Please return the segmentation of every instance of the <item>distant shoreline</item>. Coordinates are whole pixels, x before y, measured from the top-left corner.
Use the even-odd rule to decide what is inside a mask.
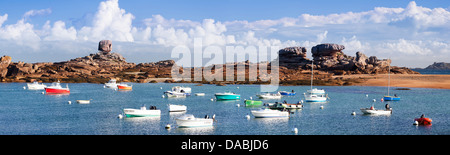
[[[442,74],[391,74],[391,87],[421,88],[448,89],[450,89],[450,75]],[[315,80],[315,86],[381,86],[386,87],[388,82],[388,74],[360,74],[356,75],[354,74],[352,75],[346,75],[334,76],[331,78],[339,80]],[[180,81],[174,83],[187,83],[210,84],[227,84],[260,84],[258,83],[251,83],[243,81],[232,82],[230,81],[216,82],[206,83],[199,81],[189,82],[191,81]],[[308,86],[305,81],[310,81],[306,79],[300,82],[296,81],[284,81],[280,82],[280,86]],[[171,78],[154,78],[155,82],[163,82]],[[60,82],[67,83],[94,83],[103,84],[96,82],[67,82],[63,80]],[[27,83],[25,82],[2,82],[0,83]],[[168,83],[173,83],[171,82],[165,82]],[[300,83],[302,84],[295,84]]]

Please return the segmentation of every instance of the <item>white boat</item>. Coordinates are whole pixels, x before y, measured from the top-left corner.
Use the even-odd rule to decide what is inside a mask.
[[[363,114],[367,114],[380,115],[388,115],[392,114],[392,109],[391,107],[388,111],[388,109],[384,109],[382,110],[373,108],[373,106],[370,108],[362,108],[360,109]]]
[[[265,103],[264,105],[271,109],[285,109],[283,108],[290,109],[302,109],[303,107],[303,105],[299,102],[295,104],[285,103],[276,102],[274,103]]]
[[[204,127],[211,127],[213,124],[213,119],[211,118],[196,118],[191,114],[186,114],[182,116],[175,119],[178,126],[178,127],[183,128]]]
[[[263,108],[259,110],[252,110],[251,112],[255,117],[256,118],[272,118],[285,117],[289,117],[289,112],[287,111],[283,111],[267,109],[268,108]]]
[[[186,96],[190,96],[191,94],[191,88],[189,87],[173,86],[175,87],[172,87],[171,91],[165,91],[164,94],[167,94],[172,93],[171,96],[167,95],[169,97],[173,96],[174,97],[173,95],[176,95],[176,97],[183,96],[183,95],[179,95],[181,94],[185,94],[184,95],[184,97]]]
[[[159,117],[161,115],[161,111],[157,109],[153,105],[148,111],[147,108],[144,106],[139,109],[133,109],[129,108],[123,109],[123,111],[126,117]]]
[[[32,82],[34,83],[27,83],[27,86],[29,90],[44,90],[47,86],[41,83],[40,85],[37,81]]]
[[[184,93],[174,92],[170,91],[166,91],[165,93],[164,91],[164,95],[165,95],[169,98],[179,98],[186,97],[186,94]]]
[[[268,93],[264,93],[256,95],[258,97],[262,99],[281,99],[282,95],[279,93],[270,93],[266,92]]]
[[[76,100],[77,103],[82,104],[89,104],[90,102],[90,100]]]
[[[326,102],[328,98],[328,96],[325,92],[325,90],[321,89],[313,88],[313,66],[314,66],[312,61],[311,68],[311,89],[304,93],[305,101],[308,102]]]
[[[195,93],[195,96],[205,96],[205,93]]]
[[[105,88],[113,88],[113,89],[117,88],[118,83],[117,85],[116,80],[117,79],[112,79],[110,80],[106,83],[104,84]]]
[[[174,105],[170,104],[168,105],[169,107],[169,112],[182,112],[187,110],[187,106],[183,105]]]

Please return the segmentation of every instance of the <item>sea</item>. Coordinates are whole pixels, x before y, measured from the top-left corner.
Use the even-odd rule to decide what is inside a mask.
[[[256,94],[260,93],[260,85],[234,85],[220,86],[204,84],[202,87],[195,84],[171,83],[132,83],[133,91],[119,91],[112,89],[104,88],[102,84],[80,83],[73,83],[67,84],[72,92],[68,95],[52,95],[42,94],[43,90],[30,90],[24,89],[25,83],[0,83],[0,135],[296,135],[439,135],[446,135],[450,133],[450,90],[440,89],[414,88],[407,90],[395,90],[394,86],[391,91],[401,97],[401,101],[379,101],[387,91],[387,87],[345,86],[319,86],[315,88],[324,89],[330,98],[327,103],[304,103],[303,109],[293,111],[289,118],[254,118],[250,111],[262,107],[245,107],[243,101],[251,97],[257,100]],[[213,127],[201,128],[178,128],[174,119],[185,114],[192,114],[197,117],[217,115]],[[155,106],[161,110],[161,117],[118,118],[124,108],[134,108],[138,109],[142,106]],[[182,86],[191,87],[193,93],[205,93],[205,96],[189,96],[185,98],[162,98],[163,92],[171,89],[174,86]],[[279,86],[278,90],[295,91],[297,95],[289,97],[284,97],[280,100],[262,100],[269,103],[286,101],[290,103],[296,103],[304,98],[302,94],[311,87],[307,86]],[[359,109],[372,106],[382,110],[387,102],[393,109],[393,114],[386,116],[363,115]],[[214,93],[224,92],[230,91],[241,95],[241,99],[232,101],[211,101],[214,97]],[[413,126],[414,119],[419,117],[423,114],[432,119],[432,126]],[[173,113],[168,111],[168,104],[187,105],[187,111],[182,113]],[[75,100],[91,100],[90,104],[78,104]],[[168,124],[172,125],[171,129],[164,128]],[[291,131],[297,127],[297,134]],[[246,119],[246,115],[251,115],[250,119]],[[350,114],[356,111],[356,115]]]

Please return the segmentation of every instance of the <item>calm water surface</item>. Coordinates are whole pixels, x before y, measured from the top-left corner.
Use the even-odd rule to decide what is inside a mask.
[[[24,90],[25,83],[0,83],[0,134],[7,135],[37,134],[42,135],[52,134],[98,135],[183,135],[288,135],[293,134],[292,128],[298,128],[300,135],[386,135],[419,135],[450,134],[450,90],[415,88],[408,90],[395,90],[391,91],[402,97],[402,101],[394,102],[389,102],[394,111],[391,116],[374,116],[362,115],[359,109],[368,107],[374,104],[375,108],[384,108],[384,103],[378,101],[386,91],[386,87],[337,86],[319,87],[325,89],[331,98],[328,103],[305,103],[303,109],[295,111],[290,118],[282,119],[256,119],[252,116],[248,121],[245,116],[253,109],[242,106],[237,108],[236,104],[243,105],[243,101],[251,96],[255,99],[261,88],[257,85],[239,85],[217,86],[213,85],[195,86],[195,84],[167,84],[163,83],[151,84],[141,84],[133,83],[133,90],[126,92],[103,88],[102,84],[69,84],[71,95],[45,95],[40,93],[43,91]],[[188,107],[187,113],[200,117],[215,114],[217,121],[213,127],[189,129],[183,128],[176,128],[174,118],[179,117],[185,113],[169,113],[167,104],[182,104]],[[131,118],[117,119],[118,114],[122,113],[122,108],[138,108],[143,105],[148,106],[154,105],[161,109],[161,117],[151,118]],[[177,85],[188,86],[192,88],[193,93],[204,92],[207,96],[191,96],[183,99],[161,98],[163,92]],[[291,103],[297,102],[303,98],[303,94],[310,86],[280,86],[279,90],[296,91],[297,95],[293,97],[285,97],[281,100],[264,100],[264,102],[287,101]],[[211,101],[215,93],[229,91],[241,94],[241,100],[235,101]],[[433,125],[429,127],[417,126],[412,125],[414,118],[419,117],[422,113],[433,119]],[[76,100],[84,99],[92,99],[91,104],[77,104]],[[173,128],[169,130],[164,129],[165,124],[172,124]],[[354,110],[358,114],[354,116],[350,115]],[[375,98],[377,102],[371,102]],[[67,103],[72,100],[72,104]],[[320,106],[325,106],[321,110]]]

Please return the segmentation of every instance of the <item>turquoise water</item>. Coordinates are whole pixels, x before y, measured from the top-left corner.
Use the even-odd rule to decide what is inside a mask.
[[[251,96],[255,99],[259,89],[259,85],[239,85],[217,86],[213,85],[195,86],[195,84],[167,84],[163,83],[151,84],[133,84],[133,90],[126,92],[103,88],[102,84],[69,84],[72,94],[59,96],[41,94],[42,91],[23,90],[24,83],[0,83],[0,135],[27,135],[32,134],[45,135],[49,134],[80,135],[186,135],[293,135],[292,128],[298,128],[298,135],[398,135],[421,135],[450,134],[450,90],[415,88],[408,90],[392,90],[403,99],[397,102],[389,102],[394,111],[391,116],[374,116],[362,115],[359,109],[368,107],[374,104],[375,108],[384,108],[384,103],[379,102],[386,91],[385,87],[338,86],[318,87],[325,89],[331,99],[328,103],[305,103],[303,110],[298,110],[287,119],[256,119],[252,116],[248,121],[245,116],[250,113],[251,108],[247,108],[243,106],[237,107],[237,103],[243,105],[243,101]],[[217,122],[210,128],[199,128],[195,129],[177,128],[173,119],[183,114],[169,114],[167,104],[185,104],[188,108],[187,113],[200,117],[215,114]],[[122,108],[138,108],[143,105],[149,106],[153,105],[162,110],[161,117],[153,118],[129,118],[117,119],[118,114],[122,113]],[[184,99],[170,99],[161,97],[164,91],[168,90],[177,85],[188,86],[192,88],[193,93],[204,92],[207,96],[191,96]],[[280,86],[279,90],[295,90],[298,95],[291,97],[284,97],[281,101],[285,100],[290,103],[297,102],[302,98],[309,86]],[[241,101],[211,101],[214,93],[228,91],[241,94]],[[417,126],[412,125],[414,118],[419,117],[422,113],[433,120],[433,125],[429,127]],[[75,100],[92,99],[91,104],[77,104]],[[173,129],[167,130],[163,127],[167,124],[172,124]],[[274,102],[279,100],[263,100],[267,102]],[[354,110],[358,115],[350,115]],[[375,98],[377,102],[371,102]],[[72,104],[67,103],[72,100]]]

